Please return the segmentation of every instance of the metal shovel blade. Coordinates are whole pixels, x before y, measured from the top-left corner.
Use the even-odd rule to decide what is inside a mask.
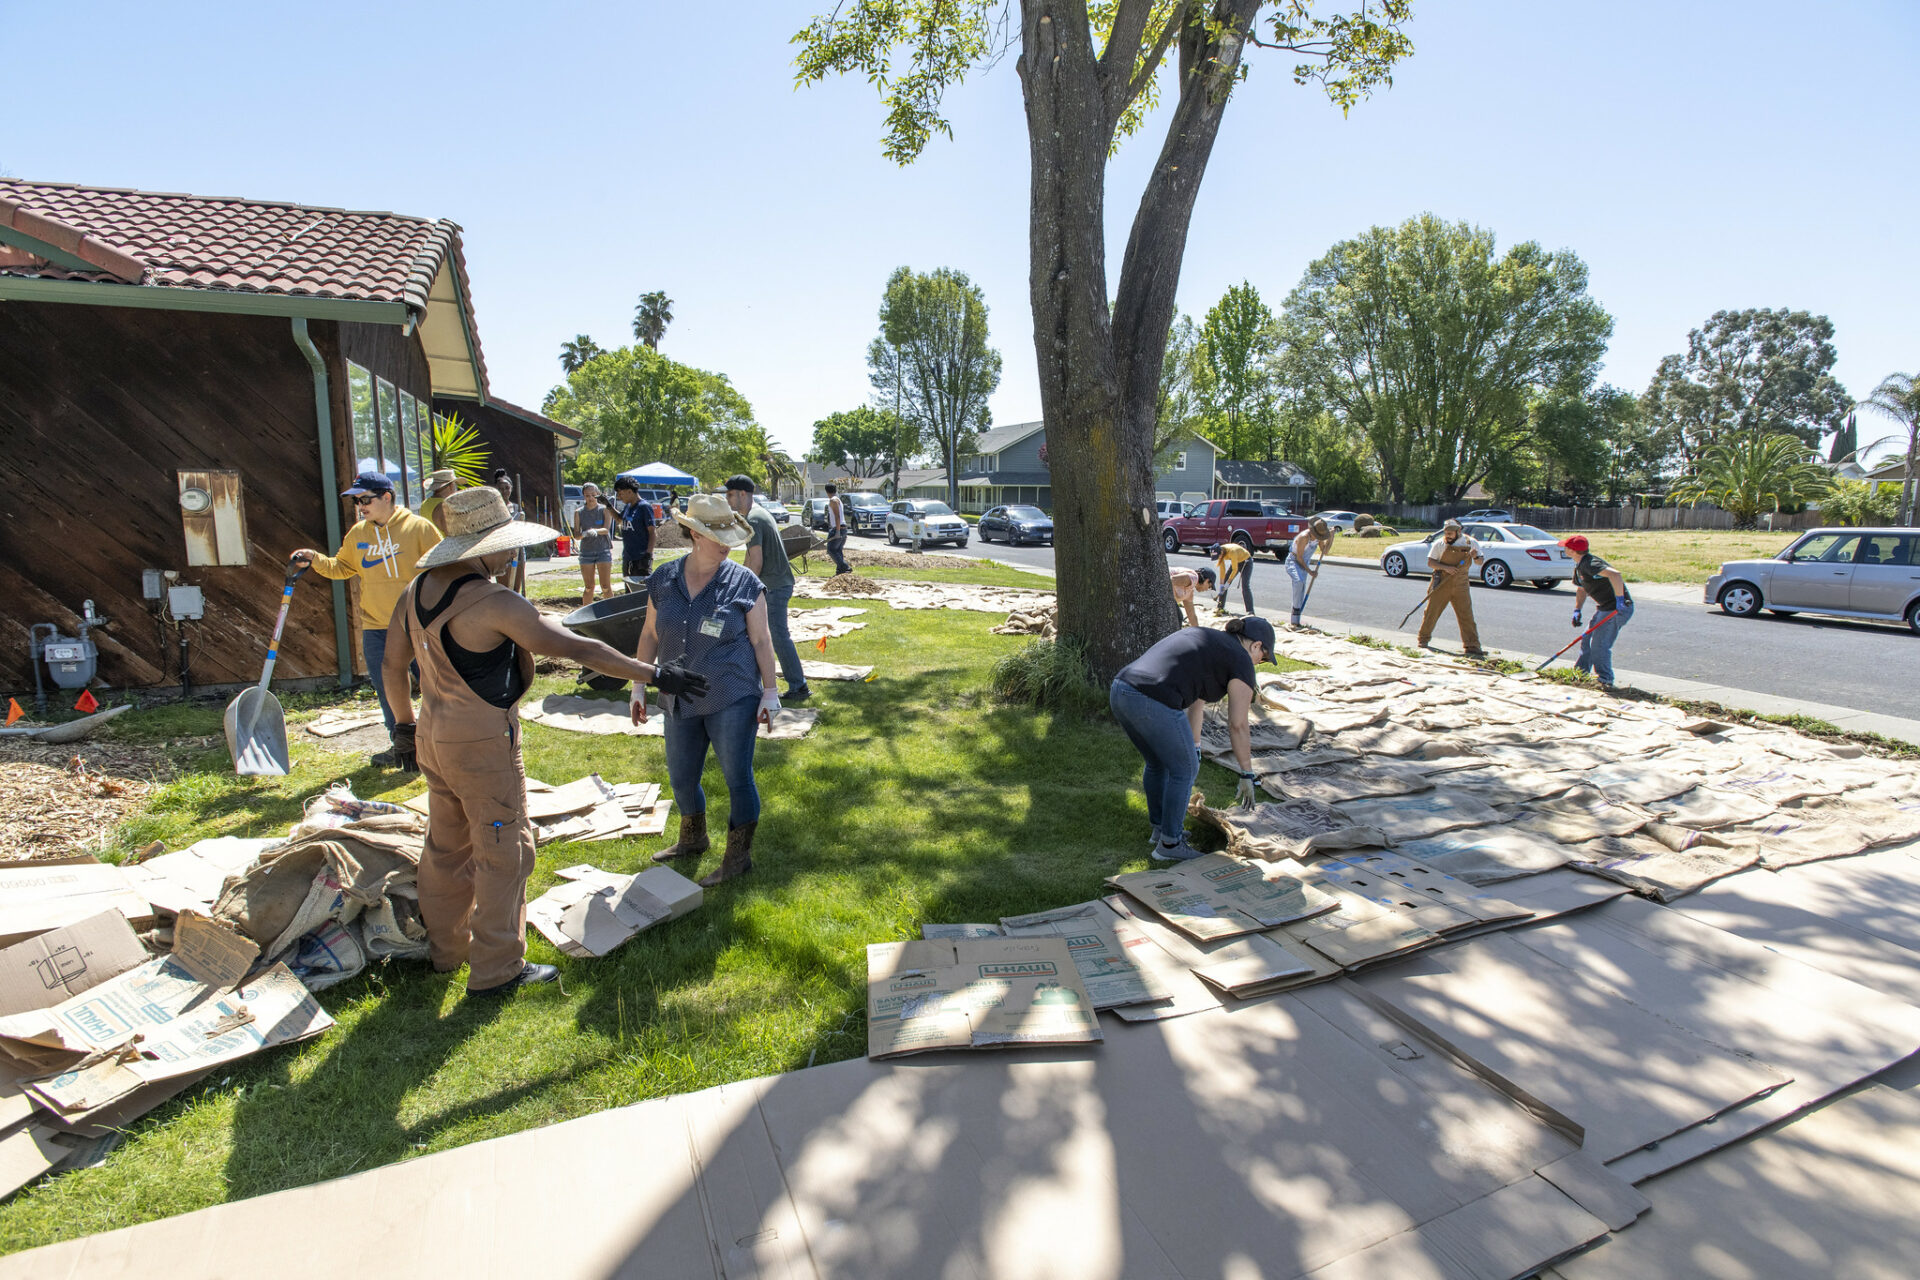
[[[290,753],[282,708],[274,696],[260,686],[251,686],[238,694],[227,706],[224,717],[224,729],[236,774],[244,776],[284,776],[290,772]]]

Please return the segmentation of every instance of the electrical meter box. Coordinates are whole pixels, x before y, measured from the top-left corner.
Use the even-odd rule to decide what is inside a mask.
[[[167,598],[168,610],[174,619],[180,621],[200,620],[204,614],[204,600],[202,587],[189,585],[167,587]]]

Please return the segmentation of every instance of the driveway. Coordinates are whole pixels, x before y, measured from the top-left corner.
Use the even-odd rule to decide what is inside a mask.
[[[1920,683],[1899,675],[1920,660],[1920,641],[1903,627],[1813,617],[1734,619],[1700,603],[1699,588],[1649,585],[1636,592],[1636,615],[1615,644],[1615,665],[1620,668],[1920,720]],[[1567,584],[1551,592],[1523,586],[1500,591],[1474,586],[1472,597],[1483,643],[1503,649],[1550,654],[1579,634],[1569,625],[1574,592]],[[1425,578],[1389,579],[1377,569],[1331,564],[1324,569],[1307,604],[1306,622],[1328,621],[1392,632],[1427,591]],[[1278,562],[1263,554],[1256,559],[1253,580],[1257,607],[1284,613],[1292,603],[1287,580]],[[980,544],[977,539],[966,549],[969,555],[1051,572],[1054,549]],[[1459,635],[1448,614],[1435,629],[1436,643],[1457,649]],[[1195,567],[1207,563],[1203,555],[1185,552],[1169,557],[1170,565]],[[1417,612],[1403,630],[1412,638],[1420,621]],[[1240,597],[1236,586],[1230,605],[1237,611]]]

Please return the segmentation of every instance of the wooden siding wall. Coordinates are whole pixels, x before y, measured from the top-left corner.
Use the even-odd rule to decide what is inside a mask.
[[[418,333],[406,334],[397,326],[342,323],[337,326],[340,354],[343,359],[359,365],[424,402],[431,398],[431,374]]]
[[[113,687],[171,685],[179,681],[176,640],[162,632],[142,593],[143,568],[179,570],[179,583],[203,588],[207,617],[189,628],[195,685],[257,681],[278,607],[287,554],[297,546],[325,547],[324,502],[339,500],[321,491],[311,369],[297,348],[287,319],[12,301],[0,304],[0,601],[0,684],[10,693],[33,689],[28,627],[50,621],[71,635],[86,598],[115,625],[93,632],[101,648],[100,678]],[[184,469],[229,469],[241,472],[250,561],[246,567],[187,567],[175,472]],[[310,574],[297,588],[275,676],[320,677],[336,674],[331,592]],[[312,334],[323,352],[339,345],[330,325],[315,322]]]
[[[434,411],[457,416],[478,430],[491,455],[486,472],[503,467],[516,476],[516,498],[523,506],[529,520],[542,520],[536,501],[544,502],[552,527],[558,527],[561,507],[557,484],[559,438],[551,432],[491,406],[482,406],[473,401],[443,399],[434,401]],[[610,478],[602,487],[610,487]]]

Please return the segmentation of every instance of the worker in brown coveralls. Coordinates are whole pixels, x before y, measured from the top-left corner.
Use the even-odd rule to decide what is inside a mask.
[[[1474,539],[1466,535],[1457,520],[1450,519],[1445,522],[1441,536],[1429,543],[1428,566],[1432,576],[1425,610],[1418,634],[1418,645],[1427,649],[1439,618],[1448,606],[1453,608],[1459,627],[1464,654],[1469,657],[1483,657],[1470,597],[1470,573],[1473,565],[1485,561]]]
[[[553,542],[556,532],[543,526],[513,520],[498,489],[472,488],[450,494],[443,503],[448,536],[419,561],[420,574],[400,596],[390,623],[385,672],[404,683],[408,665],[418,660],[422,692],[418,726],[404,699],[396,705],[395,749],[414,755],[429,787],[429,825],[419,871],[419,900],[435,969],[446,973],[468,964],[468,995],[505,994],[524,984],[553,981],[558,969],[525,961],[525,885],[535,862],[535,840],[527,809],[516,705],[531,683],[534,654],[568,659],[609,675],[655,684],[666,693],[704,694],[705,678],[630,658],[602,643],[571,634],[539,613],[525,598],[494,581],[522,559],[525,549]]]

